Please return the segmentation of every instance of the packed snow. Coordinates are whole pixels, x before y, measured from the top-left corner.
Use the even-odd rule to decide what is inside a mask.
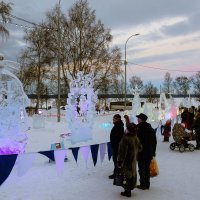
[[[87,166],[81,154],[79,153],[77,164],[74,159],[71,150],[67,150],[68,161],[64,163],[64,169],[61,175],[57,175],[55,167],[55,163],[49,161],[47,157],[37,153],[32,166],[28,172],[22,176],[17,176],[17,161],[7,180],[1,185],[0,200],[63,200],[67,199],[72,200],[86,200],[90,199],[101,200],[103,199],[108,200],[127,199],[119,194],[124,189],[113,185],[113,180],[107,179],[113,170],[112,158],[109,162],[107,153],[102,164],[99,156],[95,168],[90,153]],[[187,151],[181,153],[177,150],[173,151],[169,149],[170,142],[174,142],[172,136],[169,143],[162,141],[164,137],[159,134],[157,136],[158,143],[156,157],[159,169],[159,175],[151,179],[151,185],[150,190],[145,190],[133,189],[131,199],[140,200],[175,200],[179,199],[184,200],[198,200],[200,196],[199,184],[200,176],[199,170],[200,158],[200,151],[197,150],[193,152]],[[42,127],[32,128],[35,126],[33,117],[30,117],[30,121],[31,129],[27,131],[28,141],[26,149],[26,153],[31,152],[35,152],[49,150],[52,143],[59,142],[63,140],[60,135],[65,133],[69,133],[64,115],[63,116],[60,123],[56,123],[56,114],[49,110],[45,115],[45,125]],[[84,146],[103,143],[109,141],[109,136],[112,126],[112,119],[113,113],[100,114],[96,116],[93,131],[93,139],[88,141],[71,145],[69,135],[64,138],[65,148],[80,146]],[[195,140],[191,142],[195,145]]]

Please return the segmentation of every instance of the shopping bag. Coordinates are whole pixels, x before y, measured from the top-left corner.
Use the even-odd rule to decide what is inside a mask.
[[[150,168],[150,177],[153,177],[158,176],[159,172],[157,162],[154,156],[152,160],[151,159]]]

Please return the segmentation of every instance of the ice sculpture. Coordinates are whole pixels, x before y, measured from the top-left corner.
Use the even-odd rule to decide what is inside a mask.
[[[153,103],[147,102],[144,104],[144,108],[143,113],[147,115],[148,116],[148,120],[149,122],[154,121],[156,120],[157,122],[157,120],[154,115],[154,113],[155,107]]]
[[[3,60],[1,57],[0,62],[0,155],[7,154],[16,154],[24,152],[27,141],[27,135],[23,132],[29,128],[27,113],[24,108],[29,105],[29,100],[24,91],[21,83],[19,79],[14,75],[19,69],[19,65],[14,62]]]
[[[139,114],[139,110],[141,107],[139,93],[140,92],[137,85],[136,85],[134,89],[132,89],[132,91],[134,95],[134,97],[132,101],[132,106],[131,115],[129,116],[131,121],[135,123],[137,123],[136,115]]]
[[[134,99],[133,97],[132,104],[132,114],[133,112],[136,116],[138,113],[138,111],[140,107],[140,103],[139,90],[137,85],[136,85],[134,90],[133,88]]]
[[[79,142],[83,142],[92,139],[92,128],[94,123],[95,111],[95,105],[97,101],[97,94],[94,92],[93,87],[93,83],[92,74],[84,75],[82,71],[77,74],[77,79],[73,80],[70,85],[70,92],[68,95],[67,104],[66,117],[68,125],[68,127],[72,134],[71,133],[70,139],[72,144]]]
[[[170,117],[169,116],[168,120],[169,118],[173,120],[174,119],[176,119],[177,115],[177,108],[175,104],[175,102],[172,96],[171,95],[170,93],[170,106],[169,107],[170,111],[169,109]]]
[[[160,95],[159,110],[160,113],[159,118],[161,120],[165,118],[165,113],[167,109],[168,103],[167,105],[167,101],[165,93],[161,93]]]

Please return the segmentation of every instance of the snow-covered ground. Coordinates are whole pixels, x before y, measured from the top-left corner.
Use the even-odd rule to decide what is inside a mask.
[[[49,163],[47,158],[41,154],[37,154],[36,158],[30,170],[23,176],[19,177],[17,174],[17,163],[14,167],[9,177],[0,187],[0,200],[67,200],[86,200],[90,199],[101,200],[103,199],[108,200],[127,199],[126,197],[122,197],[120,193],[123,189],[112,184],[112,180],[108,179],[108,175],[112,174],[113,166],[113,162],[108,160],[106,155],[102,164],[99,156],[95,168],[90,154],[87,167],[80,153],[79,155],[77,164],[75,161],[70,150],[69,149],[67,154],[68,160],[64,165],[64,170],[60,176],[57,175],[54,163]],[[158,135],[157,157],[156,156],[160,172],[159,176],[151,179],[151,188],[147,191],[142,191],[138,189],[133,190],[131,199],[140,200],[178,200],[198,200],[200,197],[200,192],[199,188],[200,178],[199,168],[200,162],[200,151],[188,152],[181,153],[177,150],[171,151],[169,148],[169,143],[162,142],[162,136]],[[26,152],[36,152],[50,149],[50,144],[61,141],[59,135],[68,132],[65,120],[64,119],[59,123],[57,123],[55,117],[47,117],[45,124],[45,128],[37,129],[32,128],[28,132],[28,142]],[[97,117],[92,141],[87,142],[74,145],[75,146],[87,145],[108,142],[109,138],[110,129],[112,126],[102,129],[98,124],[107,123],[112,123],[112,118],[113,114]],[[67,149],[72,146],[68,140],[64,142]],[[170,137],[171,142],[174,140]]]

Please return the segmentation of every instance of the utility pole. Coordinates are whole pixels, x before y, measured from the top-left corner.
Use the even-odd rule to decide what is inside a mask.
[[[58,37],[58,58],[57,56],[58,62],[58,97],[57,102],[58,100],[57,105],[57,122],[60,122],[60,108],[61,104],[60,99],[60,61],[61,45],[61,37],[60,22],[60,4],[61,0],[59,0],[58,9],[58,31],[57,29]]]

